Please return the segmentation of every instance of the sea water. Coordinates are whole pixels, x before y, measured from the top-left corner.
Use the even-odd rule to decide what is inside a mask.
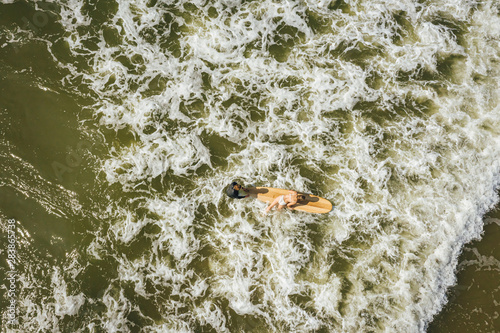
[[[402,0],[372,1],[235,1],[97,1],[17,2],[4,0],[0,6],[2,158],[2,226],[6,245],[10,222],[15,220],[15,261],[1,262],[5,282],[16,271],[14,291],[3,298],[2,329],[18,331],[85,332],[251,332],[422,332],[447,301],[446,289],[454,284],[458,256],[464,244],[481,235],[484,214],[499,200],[495,191],[500,183],[500,111],[499,107],[500,41],[500,7],[497,1],[408,1]],[[331,213],[318,215],[289,211],[262,214],[267,204],[250,199],[233,200],[225,196],[225,187],[234,180],[240,183],[291,189],[320,195],[335,204]],[[8,322],[10,301],[14,300],[16,322]]]

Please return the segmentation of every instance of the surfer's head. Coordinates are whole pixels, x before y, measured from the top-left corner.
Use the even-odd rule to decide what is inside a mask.
[[[232,185],[233,189],[238,190],[238,191],[241,190],[242,186],[236,182],[234,182],[230,185]]]
[[[305,200],[305,195],[301,194],[297,195],[297,200],[298,200],[302,201]]]

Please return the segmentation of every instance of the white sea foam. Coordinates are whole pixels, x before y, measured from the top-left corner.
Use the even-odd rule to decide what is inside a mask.
[[[23,309],[23,311],[18,311],[20,325],[23,329],[32,330],[45,330],[55,332],[61,332],[60,323],[64,320],[65,316],[73,316],[77,314],[86,300],[84,293],[73,294],[70,288],[69,289],[63,275],[58,268],[55,268],[49,279],[50,285],[44,286],[37,279],[33,277],[33,272],[28,271],[24,274],[17,276],[18,295],[16,293],[16,300],[18,307]],[[48,288],[52,289],[51,297],[39,300],[37,293],[44,288]]]
[[[127,313],[133,310],[147,317],[125,294],[120,283],[134,283],[134,292],[159,307],[162,319],[147,327],[152,331],[171,330],[188,331],[204,325],[221,332],[256,324],[263,331],[312,331],[322,328],[341,332],[374,331],[421,332],[446,301],[445,289],[454,283],[457,256],[463,244],[480,235],[483,214],[498,201],[495,191],[500,181],[500,150],[498,94],[498,44],[490,42],[500,36],[500,19],[493,1],[475,7],[467,1],[445,1],[425,5],[407,1],[348,1],[344,9],[331,10],[326,1],[294,3],[224,1],[212,6],[195,2],[196,9],[184,6],[187,2],[160,2],[150,8],[146,2],[120,2],[109,24],[119,31],[121,45],[108,47],[103,36],[80,35],[78,28],[92,23],[81,11],[84,2],[75,0],[62,7],[61,22],[70,35],[66,40],[73,54],[80,53],[87,38],[100,38],[98,50],[87,50],[91,69],[78,73],[101,100],[95,106],[95,117],[102,127],[128,133],[132,139],[115,145],[101,163],[108,183],[118,185],[125,195],[135,196],[125,204],[111,203],[106,214],[112,222],[105,237],[95,238],[86,252],[98,259],[110,254],[118,262],[118,278],[100,300],[107,309],[100,316],[101,326],[108,331],[128,331]],[[337,208],[329,215],[315,216],[296,211],[260,216],[265,204],[244,200],[229,201],[223,194],[224,186],[235,177],[255,184],[315,192],[331,200]],[[117,250],[140,238],[151,241],[151,248],[131,258]],[[73,306],[60,307],[57,313],[72,313],[79,308],[79,299],[72,299]],[[324,26],[311,28],[311,15],[324,19]],[[164,192],[150,185],[159,178],[164,184]],[[164,41],[171,30],[179,34],[178,40]],[[141,230],[153,226],[158,230],[141,237]],[[147,38],[145,30],[152,29],[155,39]],[[147,285],[163,296],[157,299]],[[137,209],[148,211],[139,217]],[[76,9],[75,21],[69,12]],[[277,44],[283,53],[273,51]]]
[[[67,315],[71,316],[77,314],[81,306],[84,304],[85,300],[83,293],[76,295],[68,295],[68,289],[65,281],[62,279],[58,270],[55,270],[52,276],[52,283],[54,290],[53,294],[55,302],[54,303],[54,310],[56,315],[60,317]]]
[[[101,320],[100,327],[110,332],[129,332],[130,330],[127,324],[126,316],[134,307],[124,294],[123,290],[119,291],[113,290],[111,285],[106,291],[101,300],[106,308],[106,310],[100,317]]]

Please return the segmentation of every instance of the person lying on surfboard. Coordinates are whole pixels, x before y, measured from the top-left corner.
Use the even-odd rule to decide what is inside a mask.
[[[244,195],[241,195],[240,192],[242,189],[245,193],[250,191],[246,188],[243,188],[241,185],[236,182],[234,182],[228,186],[226,190],[226,194],[230,197],[232,198],[239,199],[245,198],[249,196],[248,194]]]
[[[264,213],[267,214],[273,207],[277,205],[277,209],[280,210],[285,207],[286,207],[292,210],[294,209],[293,205],[295,205],[298,201],[299,200],[305,200],[305,196],[301,194],[300,195],[295,191],[289,191],[289,193],[285,195],[281,195],[275,198],[273,202],[267,207]]]

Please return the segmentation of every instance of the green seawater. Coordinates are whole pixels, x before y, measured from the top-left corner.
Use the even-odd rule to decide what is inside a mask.
[[[363,2],[334,1],[322,7],[314,2],[232,2],[92,1],[0,3],[0,240],[1,332],[174,332],[273,332],[277,331],[332,332],[397,332],[396,318],[411,332],[494,331],[499,329],[498,261],[498,213],[481,217],[497,203],[498,171],[491,162],[498,152],[498,58],[485,60],[475,53],[475,39],[498,42],[499,32],[492,28],[491,36],[469,35],[482,21],[473,14],[485,12],[498,19],[500,10],[494,2],[467,6],[466,20],[457,19],[461,11],[440,12],[429,2],[422,2],[413,25],[407,2],[394,1],[374,19]],[[295,188],[325,196],[337,206],[332,214],[316,216],[290,212],[263,217],[263,205],[225,199],[222,188],[232,179],[264,186]],[[454,261],[459,253],[456,287],[449,287]],[[412,66],[419,51],[430,62]],[[491,179],[472,178],[476,166]],[[398,57],[411,65],[392,68]],[[420,37],[431,24],[440,28]],[[425,304],[421,312],[405,308]],[[462,246],[482,233],[481,240]],[[435,254],[436,266],[426,260]],[[344,41],[331,36],[345,34]]]

